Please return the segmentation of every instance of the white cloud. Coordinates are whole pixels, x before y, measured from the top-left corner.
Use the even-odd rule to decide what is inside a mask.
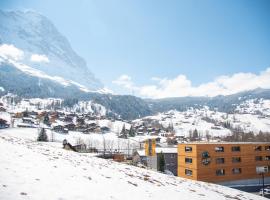
[[[49,63],[49,60],[47,56],[45,55],[36,54],[32,54],[30,60],[33,62],[42,62]]]
[[[204,83],[198,86],[192,86],[192,82],[184,75],[179,75],[175,78],[171,79],[154,77],[150,79],[156,82],[154,84],[141,86],[141,87],[136,86],[132,81],[131,77],[127,75],[120,76],[117,80],[112,82],[120,86],[135,91],[137,95],[144,97],[155,98],[175,97],[194,96],[207,96],[228,95],[243,91],[250,90],[258,88],[270,88],[270,68],[257,74],[251,73],[237,73],[230,76],[218,76],[215,80],[210,82]]]
[[[138,87],[134,86],[133,81],[132,83],[131,77],[125,74],[122,75],[117,79],[111,82],[113,83],[124,88],[133,90],[137,88]]]
[[[12,59],[18,61],[16,60],[20,60],[23,59],[24,55],[24,52],[21,50],[17,48],[11,44],[12,45],[4,44],[2,45],[0,45],[0,56],[6,59]]]

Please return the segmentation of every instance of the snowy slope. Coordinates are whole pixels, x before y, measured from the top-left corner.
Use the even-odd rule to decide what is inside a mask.
[[[229,188],[217,185],[200,182],[191,181],[186,179],[169,176],[146,170],[107,160],[96,158],[89,154],[80,154],[69,151],[63,150],[60,144],[54,143],[39,143],[34,141],[35,138],[29,139],[22,137],[21,133],[16,133],[16,130],[9,129],[4,131],[0,129],[0,199],[10,200],[27,199],[32,200],[36,199],[41,200],[53,199],[60,200],[76,199],[78,200],[91,199],[100,200],[117,199],[121,200],[126,199],[134,200],[141,199],[147,200],[148,199],[172,199],[192,200],[205,199],[209,200],[224,199],[264,199],[264,198]]]

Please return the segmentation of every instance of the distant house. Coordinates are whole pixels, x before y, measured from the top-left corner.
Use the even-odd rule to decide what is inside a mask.
[[[52,130],[59,133],[68,133],[68,129],[66,128],[62,125],[58,124],[58,125],[53,126]]]
[[[88,129],[88,125],[86,124],[77,124],[75,130],[76,128],[76,131],[82,132],[86,133]]]
[[[109,132],[110,130],[110,128],[106,126],[102,126],[101,128],[100,126],[100,129],[102,133]]]
[[[113,154],[113,160],[118,162],[122,162],[125,161],[125,155],[120,153],[117,153]]]
[[[135,151],[133,155],[132,160],[135,165],[140,164],[142,164],[153,169],[158,169],[159,167],[159,162],[160,156],[158,156],[162,153],[164,155],[165,165],[165,170],[169,171],[176,176],[177,176],[177,148],[172,148],[167,147],[163,148],[156,148],[156,155],[152,156],[146,156],[145,151],[145,149]]]
[[[157,160],[157,165],[159,164],[159,160],[160,158],[159,154],[163,153],[162,154],[164,155],[165,165],[165,170],[167,170],[171,172],[176,176],[177,176],[177,170],[178,162],[177,164],[178,159],[177,152],[177,148],[156,148]]]
[[[88,126],[93,127],[97,126],[97,123],[96,122],[92,122],[88,124]]]
[[[73,117],[71,116],[66,116],[64,119],[65,122],[73,122]]]
[[[161,139],[162,138],[158,137],[154,140],[156,140],[156,143],[160,143]]]
[[[91,148],[87,149],[87,146],[84,144],[72,145],[69,143],[68,142],[65,138],[63,141],[63,148],[67,150],[70,150],[75,152],[84,153],[97,153],[97,149],[95,148]]]
[[[6,109],[4,107],[0,106],[0,112],[6,112]]]
[[[70,143],[69,144],[65,138],[63,141],[63,148],[67,150],[75,151],[76,153],[76,150]]]
[[[72,147],[74,147],[76,151],[77,152],[86,152],[87,148],[85,144],[79,144]]]
[[[145,155],[145,151],[143,148],[142,150],[138,150],[134,152],[132,157],[132,161],[135,165],[139,164],[143,164],[143,165],[147,166],[147,156]]]
[[[9,126],[9,124],[7,124],[7,121],[3,119],[0,118],[0,129],[8,128]]]
[[[38,112],[34,111],[32,111],[28,113],[29,115],[33,116],[37,116],[38,114]]]
[[[75,130],[76,126],[74,123],[69,123],[63,126],[69,130]]]
[[[35,123],[34,119],[33,119],[29,117],[23,117],[22,120],[23,123],[28,124],[35,124]]]
[[[80,125],[78,126],[83,125],[85,124],[85,119],[84,118],[80,118],[78,117],[76,121],[77,121],[77,125]]]
[[[22,122],[17,124],[17,127],[32,128],[38,127],[37,126],[36,122],[33,118],[27,117],[23,117],[22,120]]]
[[[96,117],[94,116],[92,116],[88,114],[86,116],[85,114],[85,119],[90,120],[96,120]]]

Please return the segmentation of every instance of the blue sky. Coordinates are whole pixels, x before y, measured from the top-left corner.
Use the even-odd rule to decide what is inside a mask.
[[[180,76],[180,80],[183,74],[189,85],[196,87],[206,83],[210,83],[222,75],[232,76],[236,73],[244,72],[258,75],[270,66],[270,1],[266,0],[230,0],[196,1],[188,0],[184,1],[176,0],[163,1],[153,0],[121,0],[94,1],[86,0],[48,0],[44,1],[32,0],[17,1],[13,0],[6,1],[2,0],[0,4],[1,9],[33,9],[47,16],[56,26],[62,34],[66,36],[77,53],[85,58],[91,71],[108,87],[118,93],[140,93],[138,88],[152,86],[159,87]]]

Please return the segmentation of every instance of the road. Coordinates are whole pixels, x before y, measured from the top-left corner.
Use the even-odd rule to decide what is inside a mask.
[[[235,187],[231,187],[242,191],[244,191],[249,193],[253,193],[259,195],[259,192],[262,187],[263,186],[260,185],[256,186],[247,186]],[[265,197],[270,199],[270,195],[266,196]],[[267,186],[270,187],[270,183],[269,185],[265,185],[266,188]]]

